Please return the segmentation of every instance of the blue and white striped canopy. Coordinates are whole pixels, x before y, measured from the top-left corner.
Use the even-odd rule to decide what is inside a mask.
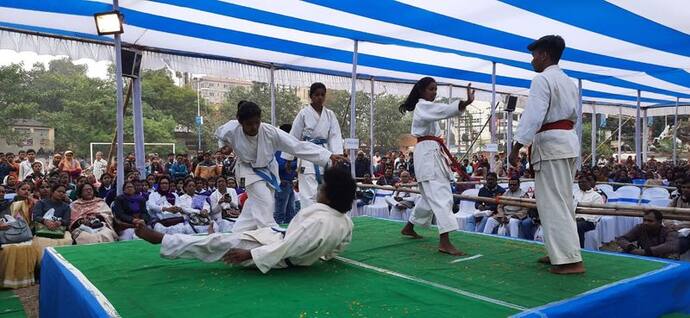
[[[334,74],[350,73],[354,40],[359,40],[358,73],[383,79],[415,80],[423,76],[432,76],[441,82],[462,85],[471,82],[486,89],[491,82],[492,62],[497,63],[497,89],[505,93],[525,93],[534,74],[530,64],[531,56],[525,47],[533,40],[547,34],[559,34],[566,40],[567,48],[559,65],[575,80],[582,79],[584,99],[592,101],[634,104],[637,98],[637,90],[641,90],[643,105],[674,104],[677,98],[690,102],[690,9],[686,1],[678,0],[639,1],[635,0],[581,1],[516,0],[494,1],[458,0],[450,1],[410,0],[389,1],[319,0],[300,1],[296,0],[121,0],[120,5],[125,18],[123,41],[156,51],[192,56],[248,60],[271,63],[283,67]],[[61,0],[0,0],[0,27],[90,40],[109,41],[108,37],[97,37],[93,14],[112,10],[111,1]]]

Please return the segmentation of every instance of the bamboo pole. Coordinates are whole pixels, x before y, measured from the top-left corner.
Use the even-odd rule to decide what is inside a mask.
[[[663,213],[666,219],[690,221],[690,209],[684,208],[654,207],[649,207],[629,205],[588,203],[580,202],[576,211],[579,213],[601,215],[624,216],[642,217],[645,211],[653,210],[657,210]],[[536,200],[534,199],[500,196],[496,198],[492,198],[458,194],[453,194],[454,197],[463,200],[473,201],[494,204],[502,204],[532,208],[536,208]],[[359,188],[367,188],[421,194],[418,190],[385,186],[358,184]]]

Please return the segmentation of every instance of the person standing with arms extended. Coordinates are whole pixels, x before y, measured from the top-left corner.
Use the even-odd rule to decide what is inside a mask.
[[[572,190],[576,168],[576,159],[579,155],[580,147],[578,136],[573,128],[578,119],[578,90],[575,84],[557,65],[565,48],[565,41],[559,36],[548,34],[527,46],[533,57],[532,65],[537,74],[532,81],[527,104],[524,110],[515,135],[515,142],[509,158],[512,166],[518,167],[520,149],[524,146],[530,146],[530,166],[535,172],[535,189],[538,199],[536,203],[544,234],[544,243],[548,256],[540,258],[539,262],[552,265],[551,272],[557,274],[573,274],[584,273],[585,269],[581,255],[575,217],[575,206]]]
[[[293,122],[290,134],[299,140],[303,141],[307,141],[328,149],[332,154],[343,155],[343,141],[339,124],[335,113],[324,105],[326,97],[326,86],[322,83],[317,82],[312,84],[309,90],[309,96],[312,102],[300,111]],[[309,161],[299,159],[298,168],[299,199],[301,208],[306,208],[316,201],[317,189],[319,184],[321,184],[324,167]],[[282,157],[287,160],[294,160],[294,156],[283,152]]]
[[[462,168],[446,147],[441,135],[439,121],[444,119],[461,115],[474,99],[474,91],[469,84],[467,88],[467,101],[458,101],[448,104],[434,103],[437,93],[437,84],[432,77],[424,77],[416,83],[406,100],[399,109],[402,114],[408,111],[413,112],[413,120],[410,133],[418,139],[413,155],[415,173],[421,195],[421,199],[415,206],[408,222],[402,230],[401,234],[415,238],[422,238],[414,230],[415,225],[427,226],[431,224],[432,218],[436,217],[440,239],[438,250],[443,253],[454,255],[465,255],[459,250],[450,242],[449,232],[458,230],[458,223],[453,214],[452,208],[454,201],[450,183],[453,179],[453,171]]]

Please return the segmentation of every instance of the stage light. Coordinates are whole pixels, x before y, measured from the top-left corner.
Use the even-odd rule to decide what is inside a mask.
[[[111,12],[106,12],[94,14],[94,16],[98,34],[101,35],[107,35],[120,34],[124,32],[123,28],[122,19],[122,15],[117,11],[109,11]]]

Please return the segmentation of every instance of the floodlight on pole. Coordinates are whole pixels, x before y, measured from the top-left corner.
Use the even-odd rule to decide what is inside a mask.
[[[124,32],[123,27],[123,21],[122,16],[119,11],[109,11],[111,12],[95,13],[94,16],[98,35],[109,35],[120,34]]]

